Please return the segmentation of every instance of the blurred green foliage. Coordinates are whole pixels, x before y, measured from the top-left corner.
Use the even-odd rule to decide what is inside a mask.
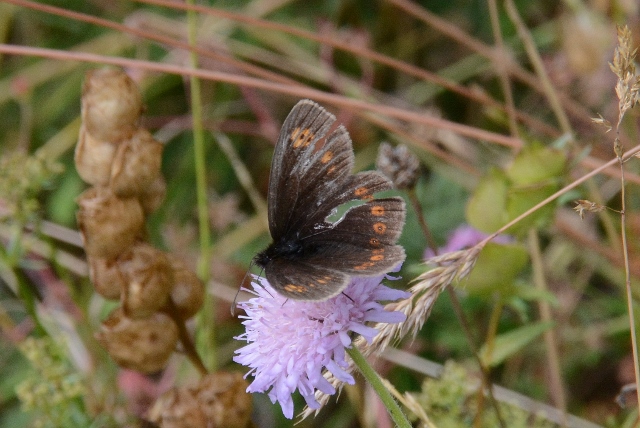
[[[97,64],[22,56],[0,56],[0,375],[0,426],[35,426],[46,419],[50,426],[113,426],[139,422],[117,383],[114,365],[91,338],[109,304],[92,295],[86,273],[73,262],[84,257],[75,233],[66,239],[39,229],[43,220],[75,230],[75,199],[84,187],[73,165],[83,75]],[[353,138],[358,169],[371,169],[379,141],[408,144],[426,166],[415,192],[423,213],[409,209],[401,241],[409,255],[401,273],[406,285],[426,268],[422,263],[427,245],[417,218],[423,215],[439,246],[459,224],[468,223],[487,233],[495,230],[587,171],[579,162],[589,154],[606,161],[612,156],[608,137],[588,124],[595,111],[612,116],[617,108],[612,77],[609,68],[615,23],[638,18],[623,2],[583,3],[520,0],[514,3],[530,29],[557,91],[574,102],[569,109],[578,147],[551,148],[561,132],[541,90],[510,76],[516,110],[552,128],[552,133],[519,121],[524,146],[519,150],[392,118],[328,106],[345,121]],[[484,355],[492,367],[491,380],[538,400],[551,401],[550,385],[540,373],[549,366],[542,334],[554,325],[569,411],[609,427],[629,421],[635,413],[615,407],[613,400],[622,384],[630,381],[629,329],[616,233],[619,219],[606,213],[569,227],[566,202],[549,204],[507,232],[517,240],[508,246],[489,244],[468,281],[455,288],[477,344],[493,342],[493,353]],[[340,49],[321,47],[314,41],[225,19],[202,17],[201,39],[211,48],[314,88],[382,105],[404,107],[480,129],[509,134],[507,113],[438,85]],[[376,51],[433,73],[463,87],[504,101],[499,67],[462,40],[447,36],[389,2],[349,1],[274,2],[270,1],[214,2],[212,6],[306,30]],[[197,235],[195,178],[188,89],[184,77],[129,69],[140,85],[147,107],[142,124],[167,137],[162,169],[168,185],[165,204],[147,220],[150,240],[193,261],[197,258]],[[275,133],[297,97],[203,80],[207,130],[227,133],[261,196],[265,198]],[[267,229],[211,132],[206,133],[207,180],[214,224],[213,280],[236,290],[254,254],[268,242]],[[70,18],[0,3],[0,33],[5,43],[183,64],[184,52]],[[481,415],[466,370],[449,363],[442,377],[435,381],[399,364],[388,376],[400,390],[412,389],[435,424],[440,428],[470,426],[479,417],[479,426],[498,426],[489,405]],[[448,296],[440,296],[417,339],[399,345],[428,360],[472,362],[472,353]],[[118,22],[141,23],[164,35],[183,30],[184,12],[130,2],[51,1],[46,3]],[[40,327],[36,306],[58,304],[72,316],[100,377],[83,378],[49,330]],[[486,2],[454,0],[410,3],[432,12],[451,27],[491,46],[495,40]],[[584,54],[597,59],[599,66],[587,71],[570,64],[577,45],[562,29],[588,15],[604,23],[602,33],[588,33],[591,46],[605,39],[606,49]],[[344,394],[317,418],[300,423],[304,427],[365,427],[356,394]],[[216,334],[220,365],[232,368],[233,334],[241,332],[238,320],[227,317],[229,302],[221,299],[217,306]],[[539,234],[549,291],[534,290],[529,250],[524,237],[532,228]],[[501,6],[498,21],[510,55],[527,72],[532,68],[510,19]],[[264,396],[254,398],[258,426],[292,426]],[[553,426],[543,420],[504,406],[505,426]],[[604,176],[594,179],[607,205],[618,206],[617,181]],[[103,389],[110,391],[97,396],[115,407],[91,407],[81,398]],[[203,67],[240,74],[244,73],[221,62],[200,59]],[[539,318],[540,303],[552,305],[556,317],[551,324]],[[628,187],[632,210],[640,206],[636,180]],[[62,282],[67,293],[52,300],[52,282]],[[219,196],[235,195],[237,206],[221,206]],[[638,217],[629,209],[630,230],[638,235]],[[629,123],[628,146],[638,139]],[[633,238],[632,251],[636,263],[640,245]],[[631,280],[638,298],[637,267]],[[575,197],[586,197],[590,190],[578,188]],[[636,162],[630,161],[631,172],[638,173]],[[298,397],[296,410],[305,403]],[[159,18],[171,19],[166,27]]]

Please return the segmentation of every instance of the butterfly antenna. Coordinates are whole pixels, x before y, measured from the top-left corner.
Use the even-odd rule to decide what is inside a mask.
[[[235,309],[240,291],[242,290],[244,284],[247,277],[250,273],[253,266],[254,266],[255,262],[252,260],[244,277],[234,297],[230,310],[231,316],[234,317],[235,315]]]
[[[343,291],[342,293],[341,291],[341,294],[348,298],[350,301],[351,299],[351,302],[355,303],[354,299],[352,298]]]

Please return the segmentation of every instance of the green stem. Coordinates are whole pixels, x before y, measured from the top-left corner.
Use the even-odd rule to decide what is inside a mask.
[[[411,428],[412,426],[400,408],[398,404],[384,385],[382,381],[376,372],[367,361],[358,349],[353,345],[352,347],[347,349],[347,352],[365,378],[376,392],[385,406],[396,426],[402,428]]]
[[[558,333],[555,328],[544,332],[544,339],[546,350],[547,369],[549,374],[549,381],[552,399],[555,405],[563,414],[563,425],[567,424],[567,403],[561,370]],[[533,275],[533,279],[536,289],[541,293],[550,293],[545,275],[542,250],[541,251],[539,232],[534,228],[530,228],[528,236],[529,250],[532,263]],[[553,322],[554,318],[550,303],[541,298],[538,303],[539,315],[543,322]]]
[[[190,89],[194,144],[194,158],[196,180],[197,207],[199,227],[200,259],[198,265],[198,274],[205,284],[209,282],[210,274],[211,244],[210,237],[209,217],[207,199],[206,168],[205,160],[206,156],[202,116],[202,104],[200,82],[198,78],[190,76]],[[215,341],[213,325],[215,316],[214,312],[215,304],[212,293],[205,293],[205,299],[202,311],[198,319],[199,323],[199,331],[205,332],[200,343],[203,343],[206,350],[205,360],[209,368],[214,370],[216,366],[215,355],[213,348]],[[187,13],[189,45],[197,46],[197,14],[190,9]],[[198,69],[198,60],[197,55],[193,49],[190,53],[190,62],[193,69]],[[193,5],[193,0],[189,0],[189,4]]]

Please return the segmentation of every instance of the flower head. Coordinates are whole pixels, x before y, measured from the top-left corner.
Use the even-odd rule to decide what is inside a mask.
[[[368,322],[398,323],[404,320],[405,316],[399,312],[387,312],[379,301],[395,300],[409,296],[406,292],[389,288],[380,283],[385,275],[354,278],[343,293],[325,301],[315,302],[289,300],[277,293],[264,278],[257,277],[252,284],[256,297],[238,305],[246,312],[244,324],[247,331],[235,339],[248,341],[247,345],[236,351],[234,361],[249,367],[254,379],[246,392],[267,392],[272,402],[279,402],[286,417],[291,419],[293,415],[292,393],[298,389],[310,408],[317,409],[321,406],[315,399],[315,391],[319,390],[327,394],[335,394],[335,388],[322,376],[325,368],[342,382],[353,384],[355,378],[346,370],[349,366],[345,358],[345,349],[351,346],[351,332],[361,334],[369,343],[379,331],[364,324]]]

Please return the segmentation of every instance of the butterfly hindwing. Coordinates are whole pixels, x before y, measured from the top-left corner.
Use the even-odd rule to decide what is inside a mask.
[[[395,244],[402,231],[405,218],[405,204],[401,198],[395,198],[376,199],[348,210],[342,219],[324,232],[305,239],[305,245],[318,249],[316,253],[310,255],[307,259],[309,263],[316,264],[323,260],[334,269],[353,275],[375,275],[391,270],[405,259],[404,248]]]
[[[318,265],[309,264],[301,261],[283,260],[275,260],[265,267],[265,272],[266,276],[271,286],[279,293],[287,297],[297,300],[307,300],[314,301],[323,300],[338,294],[347,286],[350,278],[344,273]]]

